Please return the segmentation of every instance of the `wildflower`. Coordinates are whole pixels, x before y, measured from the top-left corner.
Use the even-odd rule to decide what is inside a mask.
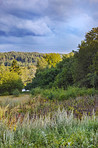
[[[16,131],[16,124],[14,127],[14,131]]]

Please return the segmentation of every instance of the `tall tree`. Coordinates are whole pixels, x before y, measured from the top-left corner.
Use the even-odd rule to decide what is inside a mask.
[[[46,68],[46,67],[48,64],[46,60],[44,59],[46,58],[40,57],[42,58],[38,58],[37,63],[37,65],[38,69],[42,69]]]
[[[0,74],[0,95],[6,92],[9,92],[7,93],[12,94],[13,90],[18,89],[20,92],[22,90],[23,86],[23,85],[22,81],[19,75],[15,72],[9,72],[7,71],[2,74]]]
[[[16,60],[14,59],[12,62],[12,64],[10,70],[11,71],[18,73],[19,76],[21,73],[20,67],[19,66]]]
[[[62,59],[60,54],[52,53],[48,54],[47,53],[44,57],[50,67],[52,66],[55,67],[57,63],[61,61]]]
[[[76,81],[81,81],[82,79],[86,79],[88,74],[92,72],[91,68],[93,64],[94,59],[98,51],[98,27],[96,28],[94,28],[85,35],[85,40],[81,42],[82,43],[78,46],[79,48],[79,53],[78,51],[75,55],[76,60],[77,58],[76,71],[75,73],[76,77]]]

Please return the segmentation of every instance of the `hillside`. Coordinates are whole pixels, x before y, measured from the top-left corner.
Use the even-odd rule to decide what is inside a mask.
[[[14,59],[15,59],[19,62],[21,66],[27,66],[31,64],[36,65],[37,63],[37,58],[39,58],[43,56],[43,54],[42,53],[32,52],[17,52],[11,51],[13,52],[8,52],[0,53],[0,64],[2,64],[2,63],[6,66],[11,66],[11,64],[13,60]]]

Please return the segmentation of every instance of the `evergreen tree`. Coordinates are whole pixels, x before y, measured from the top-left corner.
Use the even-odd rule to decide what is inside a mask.
[[[19,65],[18,65],[16,60],[14,59],[11,66],[10,70],[11,72],[15,72],[18,73],[19,76],[21,73],[21,71]]]

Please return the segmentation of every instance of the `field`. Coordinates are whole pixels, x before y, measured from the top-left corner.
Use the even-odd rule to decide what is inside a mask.
[[[12,96],[1,96],[0,99],[0,147],[3,148],[9,148],[7,147],[16,148],[46,148],[44,147],[51,148],[63,148],[67,147],[68,148],[79,147],[88,148],[86,147],[96,148],[98,145],[98,101],[97,103],[98,95],[93,95],[79,96],[77,97],[64,100],[52,99],[47,98],[40,95],[33,96],[30,94],[22,94],[18,97]]]

